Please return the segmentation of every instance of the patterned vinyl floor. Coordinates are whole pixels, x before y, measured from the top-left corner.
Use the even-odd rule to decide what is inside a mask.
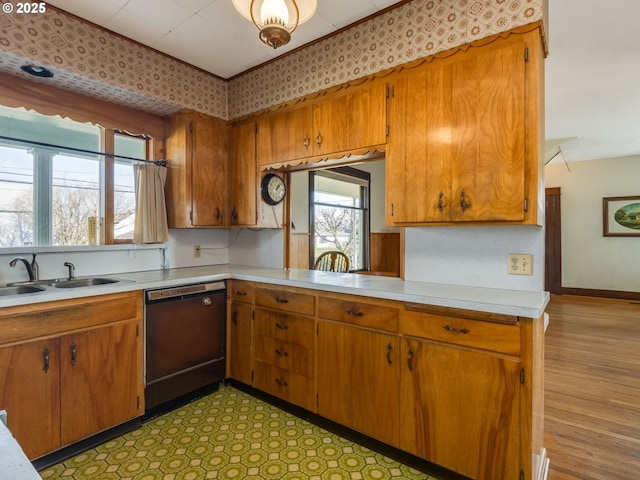
[[[39,473],[44,480],[159,480],[248,479],[319,480],[436,479],[344,439],[234,388],[222,385],[218,391],[146,423],[140,428]]]

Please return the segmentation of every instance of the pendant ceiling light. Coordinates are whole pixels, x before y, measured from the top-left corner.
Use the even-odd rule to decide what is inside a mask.
[[[232,0],[235,8],[244,16],[255,24],[260,31],[260,39],[266,44],[275,49],[288,43],[291,38],[291,34],[299,24],[303,23],[313,16],[317,7],[317,0]]]

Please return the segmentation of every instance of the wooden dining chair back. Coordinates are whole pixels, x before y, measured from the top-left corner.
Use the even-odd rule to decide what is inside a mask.
[[[321,254],[317,259],[314,265],[314,270],[330,271],[335,272],[348,272],[350,264],[349,258],[343,252],[337,251],[328,251]]]

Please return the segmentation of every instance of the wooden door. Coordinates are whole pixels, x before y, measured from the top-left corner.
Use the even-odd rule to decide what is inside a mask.
[[[62,445],[66,445],[134,418],[142,414],[139,390],[138,338],[137,320],[113,324],[63,336],[60,341],[61,355],[61,433]]]
[[[41,340],[0,348],[0,409],[7,411],[8,426],[29,459],[35,459],[60,447],[60,373],[59,338]]]
[[[235,302],[231,302],[229,330],[229,344],[227,348],[230,377],[251,386],[252,380],[252,324],[253,308],[251,304]]]
[[[258,166],[284,162],[311,156],[313,151],[312,143],[312,109],[310,105],[300,108],[270,115],[260,119],[258,123],[257,143],[256,141]]]
[[[191,224],[196,227],[224,226],[226,171],[226,159],[228,143],[228,128],[217,121],[203,117],[199,115],[194,115],[190,124],[192,138],[191,145],[191,175],[190,179],[191,189]]]
[[[420,69],[398,79],[390,86],[389,115],[389,135],[386,158],[386,223],[391,225],[450,221],[451,211],[451,69],[450,65],[438,65]]]
[[[517,479],[519,474],[518,462],[514,461],[519,455],[520,362],[515,359],[416,340],[404,340],[402,356],[406,361],[402,368],[401,389],[401,448],[421,457],[474,479],[490,480],[501,479]]]
[[[230,150],[228,168],[229,204],[229,226],[253,226],[257,224],[257,197],[258,193],[257,184],[256,139],[256,124],[252,122],[244,124],[236,124],[231,128]]]
[[[399,435],[399,403],[398,399],[400,366],[399,365],[399,341],[397,336],[390,335],[331,322],[320,321],[318,339],[318,413],[391,445],[397,446]]]
[[[356,150],[386,143],[386,111],[385,84],[381,82],[370,82],[362,87],[349,87],[315,104],[313,108],[313,131],[312,141],[314,154],[319,155]]]
[[[521,39],[515,41],[497,42],[490,46],[460,54],[460,58],[452,64],[453,161],[452,192],[452,220],[457,221],[520,221],[524,219],[525,199],[525,48]]]
[[[560,205],[561,199],[560,192],[560,188],[547,188],[545,198],[545,290],[555,294],[562,294],[561,264],[561,210]]]

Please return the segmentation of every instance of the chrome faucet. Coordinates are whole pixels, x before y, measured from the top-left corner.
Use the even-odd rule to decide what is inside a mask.
[[[14,257],[10,262],[10,267],[15,267],[18,261],[20,261],[24,264],[29,276],[29,281],[33,282],[35,279],[34,273],[31,265],[27,259],[23,257]]]
[[[32,256],[31,268],[33,273],[33,280],[35,281],[39,281],[39,266],[36,260],[36,256],[35,252]]]
[[[68,276],[68,280],[72,280],[75,279],[75,267],[73,263],[69,262],[65,262],[64,265],[64,266],[68,267],[69,271]]]

